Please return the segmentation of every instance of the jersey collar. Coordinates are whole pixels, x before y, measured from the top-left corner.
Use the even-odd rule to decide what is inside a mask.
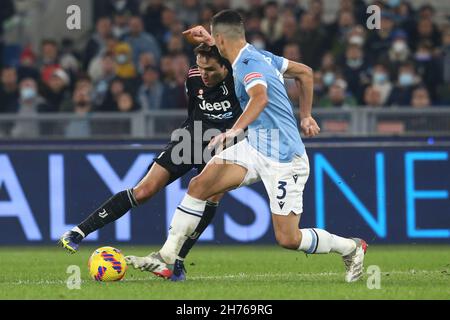
[[[237,62],[241,56],[244,50],[248,48],[250,44],[248,43],[239,51],[238,55],[232,64],[233,69],[234,69]]]

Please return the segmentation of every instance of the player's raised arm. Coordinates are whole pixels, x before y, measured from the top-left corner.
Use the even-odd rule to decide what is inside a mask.
[[[300,95],[299,99],[301,127],[303,133],[308,137],[312,137],[316,135],[321,131],[319,127],[314,119],[311,114],[313,98],[313,72],[311,68],[303,64],[289,60],[288,65],[284,74],[285,77],[295,79],[297,86],[300,91]]]
[[[184,37],[188,40],[187,41],[194,45],[199,45],[200,43],[204,43],[210,46],[216,45],[214,39],[209,33],[203,26],[197,26],[192,28],[191,28],[183,32]]]

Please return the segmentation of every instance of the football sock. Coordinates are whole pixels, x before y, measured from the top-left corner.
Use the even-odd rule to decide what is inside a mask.
[[[81,240],[86,237],[85,233],[80,229],[77,226],[75,227],[71,230],[77,233],[81,236]]]
[[[197,227],[191,237],[188,237],[184,242],[178,255],[180,258],[185,259],[187,255],[197,241],[200,236],[211,222],[215,215],[218,206],[218,202],[207,201],[203,215]]]
[[[302,239],[298,250],[303,251],[309,254],[316,254],[333,252],[338,253],[344,256],[349,254],[355,249],[356,245],[354,241],[350,239],[337,236],[338,235],[331,234],[325,230],[321,229],[313,228],[315,229],[300,229],[302,235]]]
[[[105,225],[115,221],[121,217],[133,207],[136,207],[138,204],[133,194],[133,189],[127,189],[129,190],[122,191],[116,194],[109,199],[103,204],[93,212],[81,223],[76,227],[71,230],[77,232],[77,230],[81,230],[83,237],[101,228]]]
[[[194,198],[186,194],[182,201],[176,210],[171,222],[167,239],[164,245],[159,252],[164,261],[169,264],[173,264],[177,258],[179,260],[178,254],[183,244],[189,236],[194,236],[194,233],[205,211],[206,201]]]

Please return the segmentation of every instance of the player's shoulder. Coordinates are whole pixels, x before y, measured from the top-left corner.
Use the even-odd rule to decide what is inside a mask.
[[[201,77],[199,69],[197,65],[194,65],[189,68],[189,69],[187,77],[188,79],[192,78],[196,78]]]
[[[198,66],[194,65],[195,66],[191,66],[188,72],[186,80],[186,86],[188,91],[192,90],[190,89],[193,88],[201,87],[203,86],[203,82],[201,79],[200,70],[199,72]]]
[[[261,57],[260,57],[253,55],[242,55],[236,63],[234,67],[234,69],[240,71],[240,70],[244,71],[255,66],[257,66],[261,64]]]
[[[235,65],[234,70],[236,75],[238,79],[242,79],[252,74],[258,74],[258,75],[266,73],[268,64],[264,62],[264,58],[260,54],[256,55],[255,53],[250,55],[242,55]]]

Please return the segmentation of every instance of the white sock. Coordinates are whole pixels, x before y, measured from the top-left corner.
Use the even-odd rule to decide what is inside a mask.
[[[200,221],[204,211],[206,203],[206,201],[196,199],[186,194],[182,201],[176,210],[172,219],[167,240],[159,252],[166,263],[173,264],[177,258],[178,259],[183,260],[177,255],[186,239],[194,232]]]
[[[85,234],[81,231],[82,230],[77,227],[77,226],[73,228],[72,227],[71,231],[74,231],[80,234],[80,236],[81,234],[83,238],[85,238]]]
[[[338,253],[344,256],[349,254],[355,249],[356,245],[354,241],[350,239],[341,237],[330,233],[322,229],[300,229],[302,235],[302,239],[298,250],[303,251],[309,254],[317,254],[333,252]]]

